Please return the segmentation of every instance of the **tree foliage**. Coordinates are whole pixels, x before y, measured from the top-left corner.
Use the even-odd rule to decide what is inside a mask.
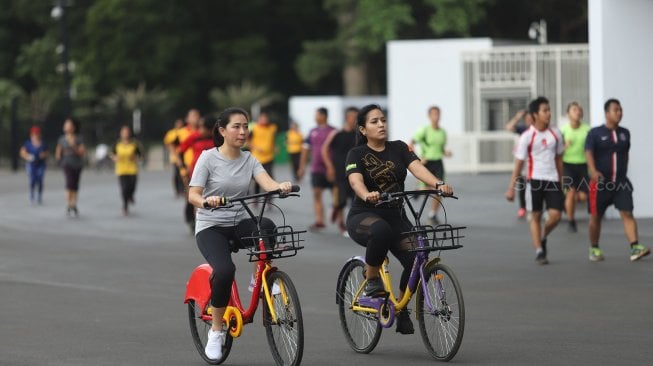
[[[436,35],[441,35],[448,34],[456,36],[470,36],[473,25],[474,26],[485,18],[487,7],[494,1],[490,0],[425,0],[427,4],[431,5],[436,11],[429,20],[429,25]]]
[[[526,32],[530,22],[544,18],[549,23],[549,41],[587,41],[587,3],[556,0],[529,2],[514,0],[222,0],[165,1],[157,0],[74,0],[64,7],[70,59],[76,66],[71,75],[74,113],[85,121],[102,123],[111,126],[124,122],[130,116],[128,95],[145,94],[141,97],[152,110],[148,115],[167,127],[172,119],[192,107],[198,107],[205,113],[225,106],[229,103],[245,104],[261,99],[259,89],[270,95],[325,94],[341,94],[352,86],[342,75],[364,75],[356,80],[360,89],[378,93],[385,93],[385,43],[395,39],[476,36],[528,40]],[[0,0],[0,103],[6,112],[13,95],[20,98],[20,115],[25,124],[53,120],[58,125],[45,130],[58,133],[62,117],[63,75],[56,71],[62,56],[55,51],[62,40],[62,23],[50,17],[54,1],[36,0]],[[123,102],[113,105],[119,111],[111,111],[106,102],[120,94]]]

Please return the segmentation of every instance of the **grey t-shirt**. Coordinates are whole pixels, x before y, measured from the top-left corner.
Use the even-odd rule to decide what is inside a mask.
[[[66,139],[65,135],[63,135],[59,138],[58,143],[61,147],[62,151],[61,166],[68,167],[77,169],[83,167],[83,162],[82,157],[75,153],[72,145],[70,145]],[[84,143],[80,135],[75,136],[74,144],[78,146]]]
[[[219,152],[216,147],[202,152],[196,163],[189,186],[204,188],[203,197],[214,196],[223,196],[229,199],[247,195],[253,177],[265,171],[260,162],[253,157],[250,152],[242,151],[237,159],[229,160]],[[196,234],[205,229],[214,226],[234,226],[240,221],[249,216],[239,203],[233,207],[212,210],[201,208],[197,210],[195,232]]]

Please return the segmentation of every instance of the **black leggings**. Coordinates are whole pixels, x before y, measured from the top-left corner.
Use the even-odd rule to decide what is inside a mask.
[[[234,279],[236,269],[231,256],[231,247],[230,242],[232,242],[239,248],[243,248],[248,246],[252,246],[254,242],[246,242],[240,239],[241,237],[250,236],[257,231],[257,227],[255,223],[252,219],[244,219],[237,226],[225,227],[214,226],[201,231],[196,236],[196,241],[200,251],[212,268],[213,272],[210,279],[211,283],[211,305],[218,308],[224,307],[228,305],[230,297],[231,286]],[[261,224],[262,231],[273,231],[275,227],[274,223],[267,218],[263,218]]]
[[[135,201],[134,200],[134,195],[136,187],[137,179],[137,175],[120,175],[118,176],[121,189],[121,194],[123,201],[123,208],[127,209],[128,203]]]
[[[392,210],[391,212],[380,214],[367,211],[350,212],[348,216],[346,225],[350,236],[356,243],[366,247],[365,261],[369,266],[381,266],[389,251],[396,257],[403,267],[400,283],[400,290],[405,289],[415,257],[415,253],[407,251],[415,247],[415,241],[408,236],[400,234],[410,230],[412,226],[405,214]]]

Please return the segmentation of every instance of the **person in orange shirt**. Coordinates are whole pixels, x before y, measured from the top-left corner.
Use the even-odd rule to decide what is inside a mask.
[[[187,149],[183,154],[177,147],[177,152],[179,156],[177,160],[177,165],[180,171],[182,178],[186,197],[185,202],[184,213],[185,221],[189,226],[192,232],[194,232],[195,220],[194,207],[188,201],[188,185],[190,178],[188,168],[193,162],[194,153],[192,148]],[[177,133],[179,144],[182,145],[198,128],[201,116],[198,109],[193,108],[188,111],[186,118],[186,126],[178,130]]]
[[[256,122],[251,129],[249,141],[249,148],[253,156],[260,162],[267,173],[273,178],[273,170],[274,156],[276,152],[275,140],[278,127],[277,125],[270,122],[268,114],[265,112],[260,113]],[[257,183],[255,190],[256,194],[260,192],[260,188]]]
[[[286,134],[286,147],[290,160],[291,166],[292,176],[295,182],[299,182],[300,178],[298,172],[304,137],[301,132],[297,123],[293,121],[289,124],[289,129]]]
[[[167,149],[169,156],[169,162],[173,168],[173,190],[176,197],[184,197],[184,187],[178,164],[177,165],[178,156],[176,148],[179,146],[178,131],[185,126],[182,118],[177,118],[174,123],[174,127],[167,131],[163,139],[163,143]]]

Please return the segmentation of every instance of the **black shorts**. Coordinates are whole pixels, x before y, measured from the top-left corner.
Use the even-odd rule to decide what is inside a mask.
[[[588,210],[590,215],[602,217],[609,206],[613,204],[617,210],[621,211],[632,212],[634,208],[632,195],[633,189],[632,183],[627,178],[625,181],[619,182],[604,181],[598,182],[591,181],[589,187]]]
[[[564,205],[564,197],[559,182],[539,180],[528,180],[526,188],[526,209],[531,212],[533,211],[537,212],[542,211],[545,203],[548,210],[549,209],[562,210]]]
[[[589,188],[589,180],[588,173],[587,164],[577,164],[563,163],[563,186],[567,189],[572,188],[579,191],[588,192]]]
[[[314,188],[323,188],[330,189],[332,188],[332,184],[327,179],[325,174],[319,173],[311,173],[311,186]]]
[[[428,160],[425,165],[426,168],[434,175],[439,179],[443,181],[445,180],[444,174],[445,174],[442,160],[441,159],[439,160]]]

